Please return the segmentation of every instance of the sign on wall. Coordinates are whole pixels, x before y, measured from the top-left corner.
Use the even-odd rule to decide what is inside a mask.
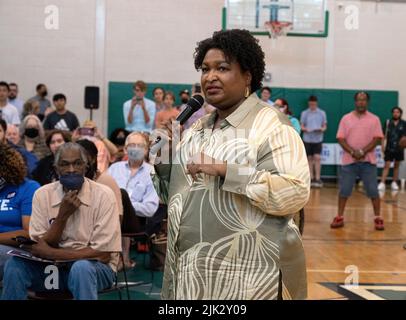
[[[341,165],[341,162],[342,156],[344,152],[341,146],[337,143],[323,143],[323,145],[321,157],[321,164],[324,165]],[[384,160],[382,156],[381,149],[381,145],[378,145],[375,150],[376,157],[377,161],[377,167],[379,168],[383,168],[384,166]]]

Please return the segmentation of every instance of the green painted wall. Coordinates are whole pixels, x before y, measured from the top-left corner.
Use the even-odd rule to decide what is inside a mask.
[[[319,106],[326,112],[328,124],[324,142],[334,143],[339,122],[343,115],[354,109],[354,94],[359,90],[323,89],[283,88],[277,87],[272,87],[272,100],[274,101],[279,97],[284,98],[288,101],[294,116],[300,119],[300,113],[307,108],[307,100],[310,95],[316,95],[319,99]],[[133,83],[121,82],[109,82],[108,105],[108,129],[109,135],[116,127],[124,127],[124,119],[122,109],[123,103],[128,100],[133,96],[132,89]],[[383,125],[385,120],[391,116],[391,107],[398,105],[399,95],[397,91],[367,90],[371,97],[369,106],[369,110],[379,117]],[[181,104],[178,95],[181,90],[186,89],[191,90],[192,84],[149,83],[146,97],[152,99],[152,90],[158,86],[162,87],[166,90],[170,90],[174,92],[177,98],[176,105]],[[322,170],[322,175],[336,175],[336,166],[324,166]]]

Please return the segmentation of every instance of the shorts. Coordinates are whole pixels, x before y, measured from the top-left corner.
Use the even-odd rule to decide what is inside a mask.
[[[386,150],[384,154],[384,160],[387,161],[403,161],[404,159],[404,151],[402,150],[398,150],[394,151]]]
[[[358,162],[347,165],[341,166],[340,176],[339,183],[339,193],[340,197],[348,198],[350,197],[357,178],[358,176],[363,182],[364,188],[368,198],[374,199],[379,197],[378,189],[377,174],[377,166],[367,162]]]
[[[304,142],[306,152],[307,156],[312,156],[316,154],[321,154],[322,150],[322,142],[318,143],[312,143]]]

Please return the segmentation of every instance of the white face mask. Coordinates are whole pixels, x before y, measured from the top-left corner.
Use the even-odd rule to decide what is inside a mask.
[[[135,161],[139,161],[144,159],[144,148],[138,147],[130,147],[126,149],[128,150],[127,151],[129,160]]]

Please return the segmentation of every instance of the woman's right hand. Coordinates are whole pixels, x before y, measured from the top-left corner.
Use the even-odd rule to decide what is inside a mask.
[[[169,151],[169,155],[172,155],[173,141],[176,143],[180,141],[180,138],[183,131],[183,126],[180,126],[176,121],[170,120],[166,120],[168,121],[163,122],[161,128],[155,130],[151,136],[152,140],[151,149],[152,153],[156,153],[159,157],[164,158],[166,157],[162,157],[162,149],[167,152]],[[153,149],[155,145],[158,150]]]

